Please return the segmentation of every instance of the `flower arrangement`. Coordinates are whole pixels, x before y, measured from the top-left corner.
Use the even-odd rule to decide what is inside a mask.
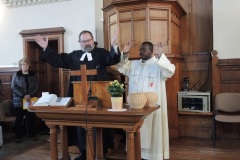
[[[109,86],[107,88],[108,92],[111,96],[112,97],[122,97],[124,92],[125,92],[125,89],[123,88],[124,86],[124,84],[118,82],[118,80],[113,80],[115,81],[111,81]]]

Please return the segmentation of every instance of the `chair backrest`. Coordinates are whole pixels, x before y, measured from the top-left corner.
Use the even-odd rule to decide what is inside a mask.
[[[239,112],[240,110],[240,93],[220,93],[215,96],[215,110],[218,110],[226,112]]]
[[[0,122],[5,121],[6,118],[4,109],[1,101],[0,104]]]
[[[0,81],[0,102],[2,102],[4,98],[3,90],[1,78]]]
[[[4,101],[0,103],[0,121],[9,122],[14,122],[16,119],[13,107],[12,100],[13,99],[8,99],[10,100],[4,100]]]
[[[9,100],[5,100],[2,102],[2,106],[4,110],[6,116],[12,116],[14,113],[13,104],[12,99],[7,99]]]

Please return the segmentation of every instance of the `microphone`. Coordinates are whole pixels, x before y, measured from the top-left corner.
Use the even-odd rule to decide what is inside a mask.
[[[91,81],[92,83],[93,76],[92,74],[90,82],[90,87],[88,93],[88,99],[92,98],[91,97],[92,87],[91,83],[92,85]]]
[[[92,97],[92,82],[94,75],[91,75],[90,83],[90,87],[88,93],[88,97],[89,101],[91,99],[95,99],[98,97]],[[99,63],[97,66],[96,64],[96,66],[97,71],[100,66]]]

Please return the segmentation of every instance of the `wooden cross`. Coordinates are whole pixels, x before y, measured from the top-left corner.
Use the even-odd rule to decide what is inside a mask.
[[[82,90],[82,105],[85,105],[85,107],[88,103],[88,97],[87,82],[87,75],[96,75],[97,73],[97,69],[94,69],[86,70],[86,65],[81,65],[81,70],[78,70],[70,71],[70,75],[73,76],[81,76]]]

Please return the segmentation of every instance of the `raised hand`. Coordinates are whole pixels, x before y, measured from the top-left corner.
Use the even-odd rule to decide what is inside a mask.
[[[30,101],[31,96],[30,95],[26,95],[23,97],[27,100],[25,101]]]
[[[131,46],[131,41],[127,41],[124,46],[123,51],[124,54],[126,54],[130,52]]]
[[[117,44],[118,39],[119,29],[117,28],[112,38],[111,44],[112,46],[116,46]]]
[[[154,46],[154,55],[158,58],[160,58],[163,52],[162,43],[163,42],[159,42],[159,44],[158,42],[155,48]]]
[[[40,35],[39,34],[35,36],[34,39],[37,44],[44,49],[46,49],[46,48],[48,45],[48,38],[47,36],[45,41],[44,38]]]

